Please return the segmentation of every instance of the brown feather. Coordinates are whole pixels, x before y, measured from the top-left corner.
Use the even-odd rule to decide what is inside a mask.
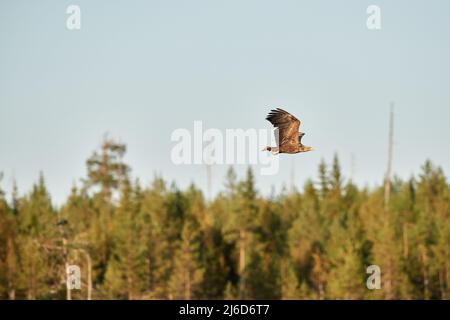
[[[299,138],[299,129],[301,122],[295,116],[280,108],[278,108],[271,111],[265,119],[272,123],[273,126],[277,128],[278,134],[278,145],[280,149],[280,153],[293,153],[298,152],[302,145]]]

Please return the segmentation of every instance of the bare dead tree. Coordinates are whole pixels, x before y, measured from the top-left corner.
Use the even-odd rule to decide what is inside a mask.
[[[206,171],[207,189],[207,199],[210,200],[211,200],[212,194],[212,164],[207,163],[206,166]]]
[[[394,125],[394,102],[391,102],[390,107],[389,133],[388,152],[388,156],[387,169],[384,184],[384,201],[385,209],[387,212],[389,203],[390,197],[392,166],[393,145]]]

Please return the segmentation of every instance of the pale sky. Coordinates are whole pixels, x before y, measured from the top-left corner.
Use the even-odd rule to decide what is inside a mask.
[[[291,169],[294,163],[296,184],[300,188],[307,178],[316,178],[318,162],[323,157],[329,162],[336,151],[340,157],[345,177],[352,177],[358,184],[372,186],[381,182],[386,168],[389,102],[395,100],[395,121],[394,172],[404,179],[417,172],[427,157],[450,173],[450,1],[352,0],[348,1],[296,0],[267,1],[263,0],[115,1],[64,1],[58,0],[36,1],[0,0],[0,170],[5,174],[0,188],[10,192],[13,179],[17,181],[20,193],[28,192],[42,170],[55,203],[61,204],[70,192],[71,185],[86,176],[85,161],[99,145],[105,132],[127,144],[128,150],[125,160],[132,168],[132,174],[147,186],[156,172],[183,188],[193,181],[204,190],[206,184],[205,167],[200,165],[176,166],[170,162],[171,134],[177,128],[193,129],[194,120],[202,120],[205,128],[270,128],[270,124],[264,119],[270,108],[282,107],[302,119],[303,142],[317,149],[307,154],[281,155],[281,171],[275,176],[261,176],[256,172],[257,188],[266,195],[273,185],[278,192],[283,184],[289,185]],[[70,31],[66,27],[66,9],[71,3],[81,7],[81,30]],[[373,3],[381,8],[381,30],[368,30],[366,8]],[[222,188],[227,166],[213,166],[213,193]],[[242,176],[246,166],[237,166],[237,171]]]

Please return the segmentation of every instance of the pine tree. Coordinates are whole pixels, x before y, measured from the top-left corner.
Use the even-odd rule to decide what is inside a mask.
[[[115,196],[128,176],[130,169],[123,161],[126,150],[126,146],[112,139],[106,138],[102,141],[101,147],[99,151],[94,151],[91,157],[86,161],[87,169],[87,177],[84,181],[83,192],[88,191],[93,193],[93,197],[89,206],[95,210],[95,216],[91,220],[89,228],[89,239],[93,256],[94,282],[97,284],[103,284],[108,266],[108,262],[112,253],[114,243],[113,234],[115,203]]]
[[[111,298],[124,298],[131,300],[141,296],[144,289],[145,282],[140,281],[147,270],[146,257],[145,232],[145,226],[139,203],[140,195],[135,192],[128,178],[123,181],[119,205],[115,214],[113,229],[113,245],[110,258],[105,276],[105,290]]]
[[[448,229],[445,225],[448,220],[448,187],[442,169],[433,165],[430,161],[426,161],[423,167],[417,187],[418,208],[418,216],[415,230],[416,234],[417,254],[421,270],[423,297],[424,299],[439,298],[446,294],[448,285],[445,274],[446,264],[448,256],[449,238]],[[433,268],[433,265],[441,265],[443,267]],[[432,263],[436,260],[437,263]]]
[[[173,236],[169,234],[167,226],[171,221],[168,216],[168,208],[170,196],[170,191],[167,189],[165,181],[159,177],[155,177],[150,188],[143,192],[142,207],[142,211],[147,221],[147,226],[145,234],[145,240],[147,256],[147,264],[148,284],[146,297],[150,298],[163,299],[169,298],[168,284],[172,267],[172,258],[174,250],[173,241]]]
[[[3,190],[0,187],[0,299],[15,299],[16,289],[17,289],[16,285],[18,273],[16,269],[17,265],[17,261],[16,232],[17,228],[12,210],[5,199]],[[2,176],[0,172],[0,183]]]
[[[170,291],[169,297],[175,299],[183,299],[188,300],[201,297],[201,284],[203,280],[204,269],[201,264],[200,253],[201,255],[201,235],[199,231],[198,223],[193,216],[189,216],[185,220],[182,231],[181,239],[177,243],[177,247],[174,254],[174,265],[169,283]]]
[[[128,175],[129,167],[123,162],[123,158],[126,151],[126,145],[119,143],[112,139],[105,138],[102,143],[100,152],[95,151],[90,158],[86,161],[88,173],[88,178],[85,182],[88,187],[94,187],[98,186],[100,189],[99,195],[102,200],[107,201],[111,199],[113,191],[118,189],[121,181]]]
[[[17,280],[19,286],[25,290],[27,299],[47,298],[57,290],[61,290],[60,281],[57,277],[52,276],[54,271],[54,274],[63,276],[65,268],[61,268],[61,253],[57,250],[52,250],[53,246],[58,245],[59,235],[56,227],[57,217],[51,202],[49,194],[46,188],[43,175],[41,173],[38,183],[34,185],[31,193],[25,197],[18,200],[17,217],[19,235],[17,238],[17,249],[20,256],[20,276]]]

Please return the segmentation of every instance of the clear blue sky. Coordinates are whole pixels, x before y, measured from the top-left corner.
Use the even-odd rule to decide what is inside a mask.
[[[205,187],[205,168],[201,166],[176,166],[170,163],[171,133],[176,128],[192,128],[194,120],[202,120],[205,127],[223,128],[270,128],[264,118],[270,107],[284,107],[303,120],[304,143],[318,149],[312,153],[281,157],[282,168],[277,176],[256,176],[261,193],[269,193],[272,185],[279,191],[283,183],[288,184],[292,162],[295,166],[296,185],[301,186],[307,177],[315,177],[320,159],[331,160],[334,151],[339,154],[347,179],[351,174],[360,185],[381,183],[386,165],[387,136],[389,101],[396,101],[394,171],[403,178],[417,172],[427,157],[450,173],[450,1],[363,0],[341,1],[190,0],[186,1],[63,1],[59,0],[35,1],[1,0],[0,5],[0,171],[5,172],[1,187],[10,192],[13,179],[17,180],[20,193],[28,191],[42,169],[54,200],[60,204],[69,193],[71,185],[86,175],[85,161],[107,132],[129,145],[126,160],[132,167],[134,175],[147,185],[156,171],[183,188],[192,181]],[[366,9],[371,3],[381,6],[382,30],[369,32],[366,27]],[[66,7],[74,3],[81,7],[81,31],[66,30]],[[216,193],[222,186],[226,166],[215,166],[213,170],[213,188]],[[237,167],[241,175],[245,168]]]

